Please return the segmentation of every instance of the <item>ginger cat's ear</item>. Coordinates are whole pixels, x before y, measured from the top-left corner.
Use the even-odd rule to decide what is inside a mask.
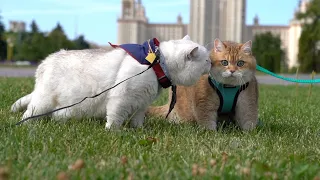
[[[225,46],[223,43],[220,39],[216,38],[214,41],[214,51],[217,52],[222,52],[224,50]]]
[[[248,41],[241,46],[241,50],[246,54],[251,54],[252,52],[252,41],[250,40]]]

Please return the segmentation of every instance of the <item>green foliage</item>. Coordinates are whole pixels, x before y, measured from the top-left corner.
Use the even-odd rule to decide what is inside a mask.
[[[52,53],[53,53],[62,49],[73,50],[87,49],[90,48],[89,43],[85,40],[84,36],[80,36],[80,37],[74,40],[69,40],[66,35],[61,25],[58,22],[57,25],[51,32],[47,33],[41,32],[38,27],[35,21],[32,21],[30,26],[31,32],[18,32],[20,33],[7,32],[7,36],[14,40],[14,60],[23,60],[34,61],[38,62],[42,60],[47,56]]]
[[[7,43],[5,37],[4,38],[5,27],[2,21],[2,17],[0,13],[0,60],[2,60],[6,59],[7,53]]]
[[[306,13],[301,13],[297,15],[297,18],[305,22],[303,26],[303,28],[299,41],[299,47],[298,60],[300,65],[299,70],[301,70],[301,72],[310,72],[314,70],[314,71],[319,72],[320,70],[320,49],[317,48],[317,43],[319,43],[320,45],[320,0],[314,0],[309,3]]]
[[[320,86],[313,86],[311,96],[308,92],[309,86],[299,86],[298,90],[294,86],[273,86],[261,85],[259,89],[260,94],[259,105],[259,119],[263,122],[262,126],[250,132],[243,132],[232,127],[215,131],[206,131],[193,124],[178,124],[170,123],[163,119],[153,118],[147,118],[143,128],[135,129],[123,128],[119,131],[108,131],[104,130],[105,121],[93,119],[71,120],[65,123],[52,120],[35,121],[19,126],[7,128],[7,126],[16,122],[21,119],[21,113],[10,113],[10,107],[13,102],[22,96],[32,92],[34,78],[0,78],[0,120],[1,124],[0,139],[0,168],[7,167],[11,179],[64,179],[56,178],[59,172],[65,172],[69,177],[68,179],[222,179],[311,179],[318,179],[320,175],[320,150],[320,127],[319,118]],[[84,168],[68,168],[78,159],[83,159],[85,164]],[[159,97],[156,104],[163,104],[167,99],[167,90],[166,93]],[[305,99],[310,96],[309,102]]]
[[[24,38],[22,42],[23,43],[18,44],[16,48],[17,53],[15,55],[15,59],[22,60],[31,60],[36,61],[44,59],[50,52],[48,48],[47,49],[48,41],[48,37],[46,37],[41,33],[31,33],[33,34],[28,33]]]
[[[31,28],[31,32],[34,33],[38,33],[39,31],[39,29],[35,21],[33,20],[30,26]]]
[[[83,35],[81,35],[76,39],[75,38],[74,43],[76,47],[76,49],[86,49],[90,48],[90,44],[87,42],[85,40]]]
[[[271,71],[276,72],[280,72],[281,66],[281,61],[284,61],[285,56],[284,52],[281,48],[281,41],[280,37],[272,35],[270,32],[265,33],[259,34],[254,37],[253,46],[253,53],[257,60],[257,63],[261,66]]]
[[[68,49],[68,50],[72,49],[76,49],[75,45],[72,41],[68,40],[67,36],[65,34],[63,29],[59,23],[58,23],[56,27],[49,33],[48,38],[48,43],[49,41],[47,48],[48,48],[50,53],[52,53],[58,50],[63,49]]]

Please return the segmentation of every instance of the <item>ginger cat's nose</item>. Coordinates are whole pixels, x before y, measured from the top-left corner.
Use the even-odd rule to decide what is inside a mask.
[[[234,70],[230,70],[231,73],[234,73],[236,71]]]

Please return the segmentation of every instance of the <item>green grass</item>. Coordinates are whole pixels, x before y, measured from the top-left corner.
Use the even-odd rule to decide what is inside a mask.
[[[0,140],[0,166],[7,168],[11,179],[55,179],[59,172],[66,172],[69,177],[73,179],[135,179],[274,179],[312,179],[320,174],[320,167],[319,163],[320,155],[320,109],[320,86],[314,86],[309,96],[309,86],[301,86],[297,89],[293,86],[260,86],[260,98],[259,103],[260,119],[264,125],[251,132],[242,132],[234,128],[220,129],[216,132],[202,130],[194,124],[173,125],[161,119],[150,118],[146,121],[144,127],[136,130],[125,128],[120,131],[104,131],[104,122],[96,120],[69,121],[65,123],[50,121],[35,122],[28,125],[2,129],[18,121],[22,114],[9,112],[10,105],[18,98],[30,92],[33,87],[33,78],[0,78],[0,119],[1,123]],[[84,159],[85,167],[79,170],[72,170],[67,167],[78,159]],[[164,103],[166,97],[162,96],[155,104]],[[126,157],[127,161],[121,161],[121,157]],[[196,168],[200,171],[196,174]]]

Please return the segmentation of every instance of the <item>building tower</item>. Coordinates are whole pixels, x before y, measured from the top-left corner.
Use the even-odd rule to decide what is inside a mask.
[[[146,38],[146,30],[147,32],[146,25],[148,20],[147,19],[145,15],[145,9],[142,4],[140,0],[137,1],[133,0],[122,0],[122,10],[120,18],[119,17],[117,21],[118,25],[118,44],[131,43],[142,43]]]
[[[188,28],[190,37],[195,41],[203,45],[210,43],[216,38],[220,38],[222,40],[227,40],[239,42],[242,42],[246,33],[245,17],[246,7],[246,0],[190,0],[190,23]]]
[[[290,22],[289,32],[289,36],[288,59],[288,64],[289,68],[295,67],[299,65],[298,62],[299,42],[300,37],[302,32],[302,26],[303,24],[300,19],[299,21],[296,17],[297,14],[306,12],[308,3],[309,3],[309,0],[299,0],[298,3],[298,7],[296,8],[294,17]]]
[[[243,41],[246,34],[245,29],[246,31],[245,17],[246,19],[245,13],[246,15],[246,0],[221,0],[220,13],[219,13],[224,19],[220,21],[220,26],[219,26],[222,33],[219,34],[223,40],[239,42],[239,43]]]
[[[259,24],[259,19],[258,15],[255,15],[253,22],[255,22],[253,24],[254,26],[258,26]]]
[[[220,0],[190,0],[190,21],[188,29],[188,33],[193,41],[195,41],[202,45],[206,45],[209,43],[213,42],[214,38],[218,37],[219,31],[219,4]]]

